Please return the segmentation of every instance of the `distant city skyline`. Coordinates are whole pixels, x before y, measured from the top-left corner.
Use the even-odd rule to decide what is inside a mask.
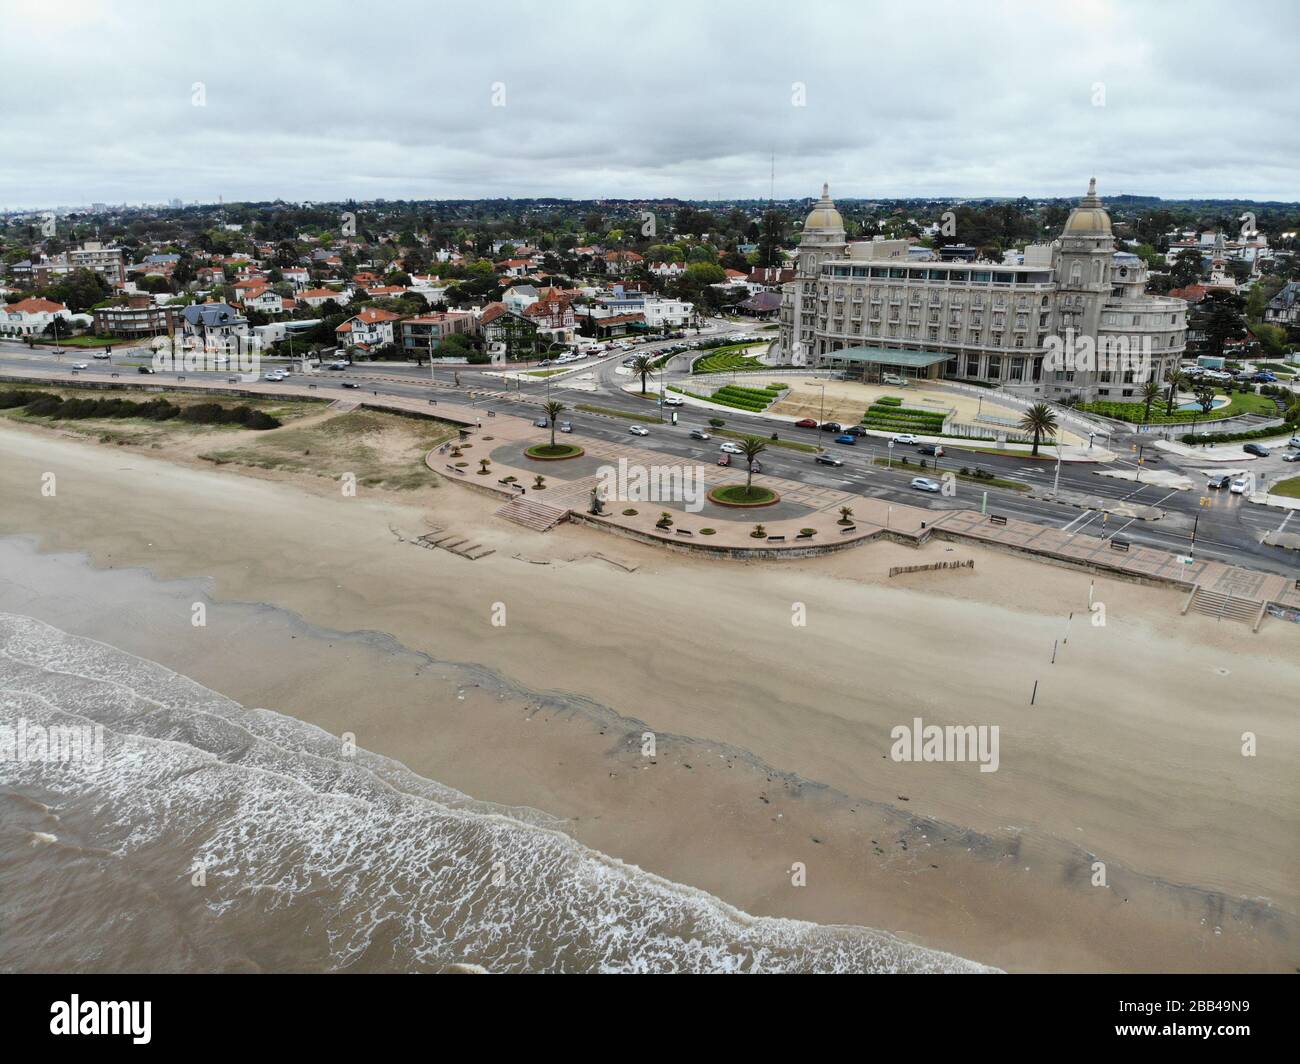
[[[1224,10],[1209,1],[1147,7],[1094,0],[1062,6],[1007,3],[996,20],[971,4],[661,2],[652,10],[584,3],[542,8],[509,1],[483,8],[432,9],[408,2],[371,10],[325,0],[304,9],[232,2],[215,21],[210,12],[145,0],[11,0],[8,22],[25,28],[0,40],[7,85],[6,129],[11,150],[0,164],[0,209],[130,203],[500,198],[795,199],[814,197],[825,180],[839,199],[1077,197],[1095,174],[1101,196],[1295,201],[1300,198],[1300,130],[1293,118],[1300,80],[1292,52],[1300,33],[1300,8],[1286,0],[1246,0],[1232,9],[1245,38],[1206,36]],[[1249,42],[1250,74],[1236,74],[1227,58]]]

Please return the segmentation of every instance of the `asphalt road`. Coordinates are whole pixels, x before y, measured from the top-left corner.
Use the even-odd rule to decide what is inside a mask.
[[[980,509],[987,490],[987,511],[1092,536],[1120,534],[1134,542],[1186,555],[1196,525],[1195,554],[1290,576],[1300,575],[1296,553],[1261,543],[1266,533],[1281,528],[1300,531],[1300,514],[1249,503],[1241,496],[1205,489],[1204,464],[1163,453],[1154,465],[1143,467],[1185,474],[1198,486],[1189,491],[1095,475],[1099,469],[1137,468],[1123,438],[1116,436],[1112,446],[1125,457],[1110,465],[1060,462],[1059,483],[1063,496],[1076,493],[1103,499],[1097,509],[1086,509],[1021,492],[958,479],[954,498],[922,493],[908,487],[912,476],[921,475],[915,448],[896,446],[893,458],[908,454],[910,467],[887,469],[871,462],[888,454],[884,438],[864,437],[854,446],[837,445],[819,430],[801,429],[738,411],[726,413],[727,428],[767,437],[775,430],[784,438],[828,446],[845,462],[841,468],[815,464],[811,453],[771,447],[761,457],[764,473],[825,486],[868,497],[937,509]],[[648,421],[660,413],[658,405],[621,392],[628,378],[615,372],[628,351],[580,364],[594,371],[598,392],[584,393],[561,387],[546,378],[523,378],[513,385],[484,373],[489,367],[369,367],[360,363],[341,373],[326,372],[312,377],[323,397],[354,398],[368,394],[422,397],[456,395],[457,402],[532,418],[550,395],[566,404],[565,416],[580,432],[609,441],[625,441],[672,456],[712,464],[718,459],[720,438],[700,441],[689,438],[691,428],[707,430],[713,412],[687,407],[678,408],[678,425]],[[946,444],[938,472],[977,465],[1003,479],[1018,482],[1044,495],[1051,492],[1058,468],[1046,446],[1043,459],[990,454]],[[84,377],[102,379],[119,372],[124,383],[136,374],[129,351],[116,347],[111,361],[94,360],[87,351],[65,354],[0,342],[0,368],[67,368],[85,362]],[[1280,450],[1267,459],[1241,463],[1270,483],[1300,470],[1280,461]],[[634,421],[575,410],[578,402],[641,415],[650,435],[636,438],[627,429]],[[1158,520],[1132,519],[1109,512],[1114,507],[1134,503],[1158,508],[1163,514]],[[635,353],[655,353],[674,341],[635,346]],[[190,373],[186,377],[225,379],[229,373]],[[736,331],[740,327],[725,323],[702,334]],[[355,390],[341,387],[346,378],[363,386]],[[152,380],[174,382],[176,376],[162,373]]]

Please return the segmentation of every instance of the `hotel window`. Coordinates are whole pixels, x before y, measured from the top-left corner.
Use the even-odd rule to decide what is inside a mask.
[[[1000,332],[993,332],[991,339],[992,346],[1002,346],[1003,340],[1003,334]]]
[[[1015,348],[1024,348],[1024,336],[1015,336]]]
[[[988,363],[988,371],[987,376],[991,379],[1000,379],[1001,373],[1001,360],[1000,356],[990,356]]]
[[[1011,379],[1017,381],[1022,380],[1024,373],[1024,367],[1025,359],[1022,357],[1016,357],[1012,359],[1011,368]]]
[[[938,340],[938,327],[929,327],[928,330],[928,339],[933,340]]]
[[[948,337],[949,341],[956,342],[958,339],[959,330],[956,328],[950,328],[948,331]]]
[[[978,356],[967,356],[966,363],[966,376],[971,377],[979,375],[979,360]]]
[[[979,343],[980,335],[978,330],[970,330],[968,334],[968,343],[975,345]]]

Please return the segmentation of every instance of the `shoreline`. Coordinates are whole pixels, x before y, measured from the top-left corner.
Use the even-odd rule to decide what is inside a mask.
[[[0,534],[39,534],[42,556],[83,549],[101,574],[136,565],[158,580],[209,577],[216,608],[283,611],[330,632],[383,632],[403,654],[431,654],[436,662],[474,662],[537,706],[524,713],[471,688],[464,701],[437,712],[437,741],[415,710],[364,689],[382,676],[383,691],[397,691],[391,669],[367,659],[362,678],[277,676],[292,661],[260,646],[254,666],[210,684],[224,656],[220,648],[138,631],[150,657],[247,705],[265,705],[335,732],[361,729],[380,740],[361,744],[485,802],[530,806],[567,819],[577,840],[668,879],[700,888],[747,912],[885,929],[910,941],[1011,970],[1103,970],[1287,967],[1295,943],[1294,896],[1283,889],[1296,861],[1293,820],[1277,812],[1264,824],[1240,819],[1251,799],[1183,779],[1226,770],[1194,698],[1200,680],[1180,688],[1195,710],[1173,763],[1137,788],[1125,786],[1123,745],[1090,739],[1102,779],[1069,772],[1055,735],[1002,704],[1016,685],[990,681],[981,667],[910,700],[926,719],[947,720],[965,695],[1024,744],[991,788],[960,779],[951,766],[876,766],[887,725],[915,714],[887,709],[908,687],[909,654],[944,635],[965,638],[963,661],[986,655],[994,671],[1027,676],[1021,656],[1066,594],[1087,595],[1080,575],[976,550],[980,572],[958,585],[940,573],[909,576],[909,588],[889,587],[878,572],[892,561],[945,553],[941,543],[918,550],[874,543],[857,552],[770,567],[752,561],[719,568],[566,525],[546,538],[491,522],[487,499],[439,490],[338,501],[332,484],[195,469],[128,449],[52,439],[0,425],[0,448],[15,459],[0,484],[16,503],[0,520]],[[1170,595],[1098,578],[1117,623],[1160,649],[1184,643],[1180,664],[1217,649],[1270,665],[1255,697],[1286,691],[1297,669],[1266,660],[1292,633],[1225,632],[1169,608]],[[1139,825],[1164,811],[1183,785],[1198,817],[1227,804],[1226,838],[1244,829],[1252,842],[1211,862],[1213,873],[1197,883],[1193,829],[1172,818],[1186,842]],[[494,558],[473,562],[396,543],[388,526],[418,530],[429,510],[496,547]],[[865,675],[832,679],[833,662],[853,645],[834,629],[868,605],[892,618]],[[801,598],[838,621],[816,635],[835,644],[830,656],[804,644],[766,684],[755,679],[791,651],[790,603]],[[681,640],[700,616],[704,632],[756,613],[771,614],[746,651],[716,662],[702,639]],[[1104,904],[1065,875],[1093,851],[1104,854],[1131,899]],[[61,467],[57,528],[19,486],[43,462]],[[142,537],[101,503],[127,497],[155,521]],[[1270,759],[1268,780],[1247,789],[1286,805],[1295,792]],[[1093,710],[1087,724],[1067,728],[1072,741],[1126,722],[1121,715]],[[1199,913],[1217,906],[1235,915],[1219,936],[1199,929]],[[644,765],[635,741],[644,727],[660,740],[658,765]],[[810,864],[809,887],[793,890],[782,872],[796,859]],[[1174,722],[1152,711],[1130,727],[1148,738]],[[867,678],[885,690],[869,707],[847,708]],[[1264,715],[1292,753],[1296,738],[1275,711]],[[1277,855],[1256,871],[1242,853],[1260,845]],[[505,601],[511,620],[495,631],[488,617],[493,602]],[[1133,815],[1116,808],[1111,786],[1143,807]],[[594,557],[601,551],[626,555],[634,574]],[[1040,764],[1001,784],[1028,751]],[[1066,690],[1049,685],[1060,708],[1081,712]],[[310,528],[316,556],[291,550]],[[1015,644],[1010,655],[988,638],[990,626]],[[1273,893],[1273,909],[1250,908],[1245,899]],[[1036,810],[1016,831],[1010,818],[1018,808]],[[108,610],[80,624],[112,627]],[[626,652],[640,640],[654,664]],[[1012,867],[1029,855],[1032,873]]]

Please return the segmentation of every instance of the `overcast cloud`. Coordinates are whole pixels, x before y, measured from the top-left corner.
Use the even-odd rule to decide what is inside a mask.
[[[1095,172],[1101,193],[1298,200],[1300,165],[1300,4],[1296,0],[1216,2],[920,3],[867,0],[713,2],[391,3],[273,0],[198,5],[185,0],[3,0],[0,75],[5,85],[0,207],[11,209],[103,202],[437,198],[500,196],[766,198],[775,152],[777,198],[815,195],[825,179],[837,196],[1080,194]],[[795,83],[806,85],[806,106],[794,106]],[[504,85],[504,106],[493,106],[493,83]]]

